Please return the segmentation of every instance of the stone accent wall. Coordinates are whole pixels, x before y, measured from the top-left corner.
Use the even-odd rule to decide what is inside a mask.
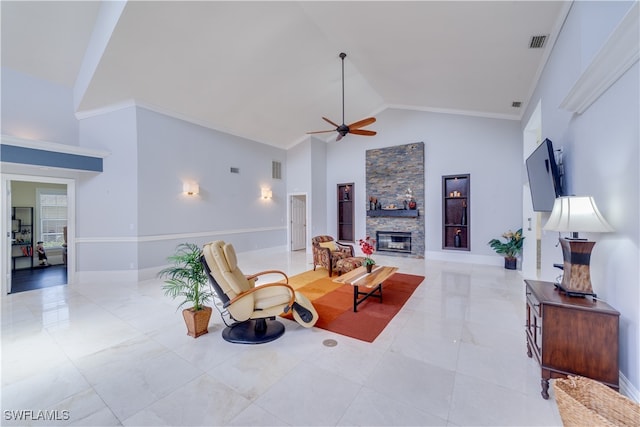
[[[425,246],[424,196],[425,186],[424,159],[424,142],[417,142],[408,144],[366,151],[366,193],[367,209],[369,209],[369,200],[371,196],[376,197],[379,203],[384,207],[393,204],[402,208],[407,190],[411,188],[420,214],[417,218],[405,217],[367,216],[366,223],[366,233],[374,239],[377,231],[402,231],[411,232],[412,240],[412,247],[411,254],[403,253],[384,252],[385,255],[390,255],[406,257],[424,258]]]

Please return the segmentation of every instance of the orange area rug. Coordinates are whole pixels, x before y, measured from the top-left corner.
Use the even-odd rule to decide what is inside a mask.
[[[353,313],[353,287],[349,285],[342,285],[334,282],[327,275],[326,270],[318,270],[300,274],[289,279],[289,284],[309,298],[318,312],[319,318],[315,326],[333,332],[368,342],[373,342],[391,320],[396,315],[423,280],[424,276],[396,273],[383,282],[383,302],[376,298],[369,298],[358,306],[358,311]],[[371,290],[366,288],[360,287],[361,292]],[[282,316],[286,318],[291,318],[290,314]]]

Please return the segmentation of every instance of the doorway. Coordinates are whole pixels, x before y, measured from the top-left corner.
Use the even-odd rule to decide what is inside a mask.
[[[300,251],[306,249],[307,235],[307,220],[306,195],[302,194],[298,194],[294,195],[290,195],[289,209],[290,225],[289,230],[290,240],[290,251]]]
[[[71,282],[71,277],[75,264],[69,254],[74,235],[75,181],[71,179],[15,175],[2,175],[3,198],[2,221],[2,233],[7,256],[3,257],[2,294],[21,292],[51,286],[65,285]]]
[[[534,211],[531,197],[531,193],[528,180],[523,183],[522,197],[523,203],[522,209],[523,217],[523,235],[525,238],[523,246],[522,261],[522,272],[525,277],[539,277],[541,258],[540,248],[541,244],[541,217],[540,213]],[[523,168],[527,158],[542,141],[541,102],[538,103],[527,124],[523,132]]]

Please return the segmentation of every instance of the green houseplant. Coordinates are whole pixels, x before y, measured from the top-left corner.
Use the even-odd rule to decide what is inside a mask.
[[[522,251],[523,242],[525,238],[522,234],[522,227],[514,233],[510,230],[502,235],[502,238],[506,239],[506,243],[498,239],[491,239],[488,243],[495,251],[496,253],[504,256],[506,269],[516,269],[517,257]]]
[[[167,258],[172,265],[158,272],[159,277],[166,279],[163,286],[164,294],[173,298],[183,298],[182,302],[178,305],[178,309],[188,304],[192,306],[183,310],[182,314],[188,329],[188,335],[195,338],[208,332],[208,324],[211,316],[212,308],[204,305],[212,299],[212,293],[207,285],[208,281],[201,259],[202,251],[200,247],[192,243],[181,243],[176,248],[175,253]]]

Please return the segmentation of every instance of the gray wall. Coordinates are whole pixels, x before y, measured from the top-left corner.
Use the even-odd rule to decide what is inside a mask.
[[[366,189],[365,174],[365,150],[379,148],[424,141],[425,145],[425,196],[416,195],[417,199],[425,201],[421,211],[425,218],[426,258],[445,259],[499,264],[503,262],[501,257],[495,255],[486,242],[510,229],[515,230],[521,226],[522,197],[521,182],[522,147],[520,125],[517,121],[492,119],[437,113],[389,109],[377,115],[377,122],[371,127],[379,133],[373,137],[366,137],[349,135],[339,142],[329,142],[327,154],[327,210],[329,234],[336,234],[335,213],[337,208],[334,194],[337,183],[354,181],[357,193],[355,206],[356,236],[365,236],[367,196],[362,189]],[[471,251],[467,253],[442,250],[442,233],[441,176],[446,175],[471,173],[470,223],[471,227]]]
[[[286,171],[286,152],[280,149],[192,124],[138,107],[138,170],[140,242],[140,257],[142,269],[158,265],[158,258],[163,259],[178,242],[187,240],[202,243],[221,238],[232,243],[240,251],[284,245],[286,238],[286,179],[272,179],[272,161],[282,162],[284,178]],[[200,194],[194,198],[182,194],[184,181],[199,182]],[[271,188],[274,197],[270,200],[261,199],[261,188]],[[230,173],[231,167],[238,168],[240,173]]]
[[[640,387],[640,317],[639,222],[640,215],[639,168],[640,115],[639,98],[640,70],[637,62],[582,114],[575,114],[558,107],[631,6],[633,2],[574,2],[531,101],[531,110],[540,100],[542,109],[542,137],[553,140],[555,148],[562,146],[564,150],[565,176],[568,194],[593,196],[601,212],[615,229],[613,233],[583,235],[596,242],[591,258],[591,276],[594,292],[620,312],[620,370],[637,391]],[[542,237],[542,279],[553,281],[558,273],[551,265],[562,261],[562,250],[556,246],[559,233],[545,232]],[[522,123],[527,123],[532,111],[527,111]]]

